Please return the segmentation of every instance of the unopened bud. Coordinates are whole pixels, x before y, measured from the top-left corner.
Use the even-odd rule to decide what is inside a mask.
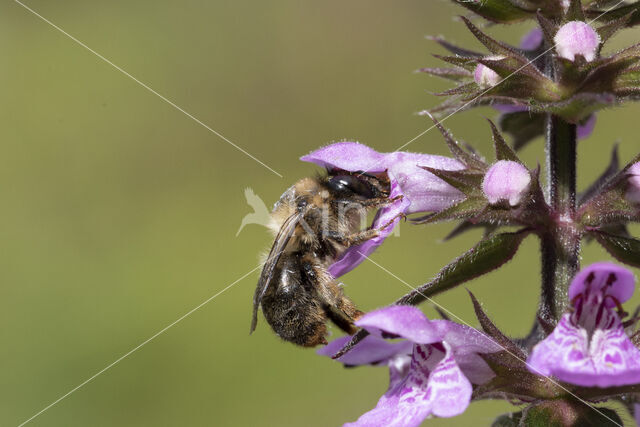
[[[626,171],[629,175],[628,182],[629,186],[626,193],[626,197],[629,202],[636,204],[640,204],[640,162],[636,162]]]
[[[530,172],[519,162],[502,160],[497,162],[487,171],[482,184],[483,191],[490,204],[494,204],[504,200],[508,201],[511,206],[516,206],[521,202],[522,198],[528,191],[531,179]]]
[[[554,38],[555,46],[557,52],[559,56],[569,60],[574,61],[576,55],[581,55],[588,61],[593,61],[596,56],[600,42],[600,37],[594,29],[586,23],[581,21],[572,21],[560,27]]]
[[[500,75],[493,70],[483,64],[479,63],[476,67],[474,74],[474,80],[479,86],[483,88],[487,88],[492,87],[500,83],[501,79]],[[491,60],[496,60],[503,59],[503,57],[499,56],[485,58]]]

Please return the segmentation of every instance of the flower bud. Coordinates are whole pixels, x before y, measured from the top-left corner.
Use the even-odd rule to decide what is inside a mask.
[[[573,61],[576,55],[582,55],[587,61],[591,61],[595,59],[600,42],[600,37],[596,31],[586,23],[581,21],[572,21],[560,27],[554,38],[555,46],[557,52],[560,57]]]
[[[474,74],[474,80],[480,87],[484,88],[488,88],[496,85],[500,83],[501,79],[500,75],[493,70],[483,64],[479,63],[476,67]],[[504,59],[500,56],[492,56],[485,59],[495,60]]]
[[[636,204],[640,204],[640,161],[632,165],[627,171],[630,175],[628,180],[629,186],[626,193],[626,197],[629,202]]]
[[[528,191],[531,179],[529,171],[519,162],[502,160],[497,162],[487,171],[482,184],[483,191],[490,204],[495,204],[502,200],[507,200],[511,206],[515,206],[519,204],[522,198]]]

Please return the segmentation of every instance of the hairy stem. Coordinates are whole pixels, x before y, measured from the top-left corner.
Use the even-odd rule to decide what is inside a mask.
[[[558,320],[568,306],[568,286],[579,266],[580,236],[574,224],[576,193],[576,126],[552,114],[547,114],[546,127],[547,185],[551,215],[548,227],[541,234],[542,270],[542,295],[539,315],[546,320]]]

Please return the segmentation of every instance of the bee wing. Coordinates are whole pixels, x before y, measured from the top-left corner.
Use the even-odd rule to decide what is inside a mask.
[[[302,218],[304,213],[297,212],[286,219],[278,233],[264,265],[255,291],[253,303],[253,311],[250,332],[255,330],[257,323],[257,312],[262,299],[272,280],[274,271],[277,264],[288,243],[293,235],[296,227]]]

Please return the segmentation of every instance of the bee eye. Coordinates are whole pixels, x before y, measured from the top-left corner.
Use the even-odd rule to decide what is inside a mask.
[[[373,198],[374,194],[372,188],[356,176],[352,175],[337,175],[331,177],[328,181],[328,187],[335,192],[344,194],[345,193],[350,193],[359,195],[365,198]]]

